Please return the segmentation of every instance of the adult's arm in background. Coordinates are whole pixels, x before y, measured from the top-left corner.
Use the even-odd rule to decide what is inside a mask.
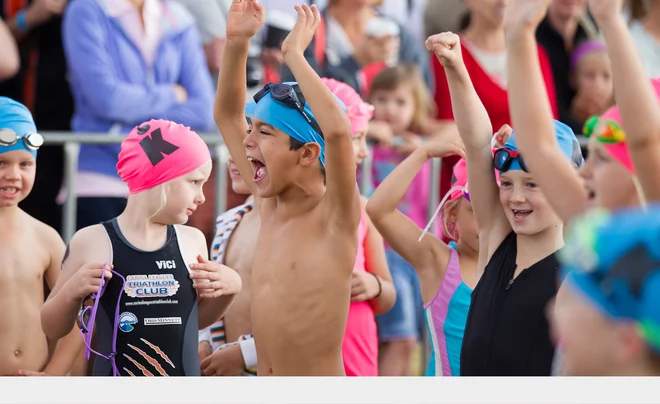
[[[201,42],[205,52],[209,69],[213,74],[217,74],[220,68],[221,60],[226,40],[225,34],[226,28],[226,15],[228,8],[225,0],[175,0],[186,8],[195,20],[200,33]]]
[[[2,49],[2,56],[0,59],[0,81],[13,77],[18,71],[20,67],[20,58],[15,40],[4,21],[0,18],[0,49]]]
[[[203,50],[200,44],[200,36],[195,26],[191,25],[181,35],[179,41],[181,72],[178,83],[186,90],[188,96],[184,102],[176,104],[161,114],[162,118],[183,124],[197,130],[217,130],[213,117],[213,106],[215,90],[206,62]]]
[[[118,77],[114,67],[117,62],[112,60],[112,56],[106,49],[105,44],[109,34],[106,29],[108,25],[107,18],[97,3],[90,1],[73,1],[64,13],[62,31],[64,48],[68,67],[74,83],[97,115],[116,122],[143,122],[156,117],[161,117],[178,103],[175,84],[139,84],[125,82]]]

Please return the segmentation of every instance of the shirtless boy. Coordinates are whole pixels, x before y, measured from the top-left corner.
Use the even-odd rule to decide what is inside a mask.
[[[248,183],[254,195],[263,199],[260,211],[261,227],[254,259],[252,277],[252,326],[257,348],[259,375],[302,376],[345,375],[342,359],[342,346],[349,306],[351,277],[357,249],[357,230],[360,217],[360,203],[356,180],[351,128],[346,114],[338,101],[302,56],[321,21],[317,7],[297,6],[298,23],[282,45],[283,58],[298,82],[280,86],[267,86],[255,96],[257,102],[249,104],[245,111],[245,75],[249,41],[263,25],[265,10],[257,0],[234,0],[227,18],[227,40],[214,111],[216,122],[243,178],[253,178]],[[248,128],[244,112],[251,116],[252,128]]]
[[[240,275],[243,287],[236,299],[223,318],[200,332],[200,342],[199,351],[202,374],[206,376],[223,376],[256,375],[256,367],[257,359],[255,343],[252,333],[251,314],[251,279],[252,267],[261,221],[258,214],[261,204],[259,199],[250,197],[247,202],[224,213],[216,219],[216,234],[212,243],[211,260],[231,267]],[[228,166],[233,191],[239,195],[249,195],[250,191],[230,156]]]
[[[59,343],[51,359],[48,341],[41,327],[40,310],[44,303],[44,276],[49,287],[53,288],[60,273],[61,264],[65,251],[65,245],[54,229],[28,215],[17,206],[29,194],[35,181],[37,148],[43,143],[43,138],[38,134],[30,112],[24,105],[5,97],[0,97],[0,303],[3,313],[0,317],[0,376],[44,374],[53,375],[66,375],[82,345],[75,335],[68,336]]]

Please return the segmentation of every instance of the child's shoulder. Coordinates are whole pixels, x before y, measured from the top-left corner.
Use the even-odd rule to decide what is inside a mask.
[[[74,246],[81,246],[94,245],[98,243],[99,241],[108,239],[107,233],[102,224],[96,224],[94,225],[88,226],[76,231],[69,242],[69,245]]]
[[[23,211],[22,212],[23,218],[23,222],[26,226],[26,228],[30,229],[36,236],[37,240],[47,245],[58,243],[63,243],[62,239],[58,232],[54,228]]]
[[[202,231],[195,227],[187,225],[176,225],[176,229],[178,230],[180,236],[185,238],[185,239],[206,244],[206,238]]]

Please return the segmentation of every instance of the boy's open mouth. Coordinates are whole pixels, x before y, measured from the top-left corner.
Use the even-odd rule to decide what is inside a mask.
[[[261,181],[266,175],[266,169],[265,165],[262,161],[255,159],[251,157],[248,157],[248,161],[249,160],[253,167],[254,175],[253,180],[255,183]]]

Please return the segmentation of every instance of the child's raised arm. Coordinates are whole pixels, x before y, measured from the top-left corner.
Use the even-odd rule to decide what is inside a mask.
[[[452,139],[436,140],[426,144],[417,149],[392,171],[378,187],[368,201],[366,207],[366,211],[377,230],[394,250],[413,266],[419,276],[423,299],[426,304],[433,299],[444,276],[444,270],[449,261],[450,253],[450,248],[435,236],[428,234],[419,241],[422,231],[412,220],[396,209],[411,183],[427,161],[434,157],[443,157],[454,154],[464,155],[463,147],[457,135]]]
[[[555,211],[564,221],[568,221],[585,210],[588,197],[587,192],[575,169],[563,154],[556,139],[552,114],[539,62],[538,52],[535,36],[536,28],[546,13],[549,0],[518,0],[510,2],[506,12],[505,23],[507,46],[508,91],[510,112],[513,127],[516,133],[517,144],[534,178]]]
[[[292,72],[323,133],[326,148],[325,159],[327,197],[334,216],[352,227],[357,227],[360,215],[360,205],[353,151],[352,134],[350,123],[346,114],[332,93],[308,63],[304,56],[304,51],[311,41],[321,21],[320,11],[314,6],[295,6],[298,16],[298,20],[294,28],[282,45],[282,52],[286,63]]]
[[[491,142],[493,130],[489,117],[475,90],[463,61],[459,37],[455,34],[447,32],[432,36],[426,42],[427,49],[435,53],[439,61],[445,69],[451,97],[455,121],[460,135],[465,145],[470,192],[480,239],[480,252],[489,257],[511,230],[499,200],[499,191],[493,168]]]
[[[265,9],[257,0],[233,0],[232,4],[227,16],[227,39],[222,60],[214,109],[214,118],[232,157],[241,175],[254,195],[255,187],[253,181],[253,169],[246,157],[243,142],[248,130],[248,125],[244,113],[246,102],[246,66],[250,39],[259,31],[265,20]]]
[[[608,49],[612,66],[615,98],[618,105],[626,137],[626,141],[635,170],[645,197],[650,201],[660,201],[660,130],[660,107],[656,93],[647,77],[641,60],[621,12],[622,0],[589,0],[589,8],[604,36]]]

